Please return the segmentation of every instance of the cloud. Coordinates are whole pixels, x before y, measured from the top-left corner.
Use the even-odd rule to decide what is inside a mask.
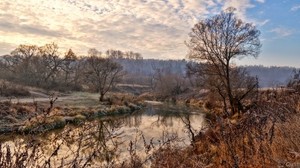
[[[43,36],[47,36],[60,37],[67,36],[67,34],[62,33],[64,32],[58,31],[48,30],[48,28],[43,26],[37,25],[32,25],[22,24],[18,25],[10,21],[4,20],[3,21],[0,17],[0,30],[8,32],[22,33],[25,34],[33,34]]]
[[[256,24],[259,26],[263,26],[270,22],[270,21],[271,20],[267,19],[263,21],[256,21]]]
[[[265,0],[255,0],[260,3],[265,3]]]
[[[242,19],[244,20],[248,20],[246,16],[246,11],[247,9],[255,7],[251,2],[250,0],[224,0],[223,10],[228,8],[229,7],[233,7],[237,9],[237,16]]]
[[[269,31],[275,33],[280,37],[284,37],[289,36],[293,34],[293,30],[287,29],[288,28],[277,27],[279,28],[275,28]]]
[[[14,49],[14,45],[9,43],[1,42],[0,43],[0,56],[1,56],[9,53],[5,52],[6,51],[12,51]]]
[[[111,48],[125,50],[131,50],[142,53],[145,58],[184,58],[188,49],[184,44],[193,25],[200,20],[220,12],[220,10],[229,7],[233,7],[237,8],[238,16],[243,19],[247,19],[246,14],[247,9],[255,7],[250,0],[159,0],[155,1],[147,0],[129,0],[125,1],[115,0],[54,0],[50,1],[44,0],[17,0],[13,1],[9,0],[1,0],[0,5],[0,43],[8,43],[16,46],[20,44],[36,44],[41,45],[54,41],[65,50],[71,47],[76,53],[85,54],[89,47],[98,49],[103,51]],[[6,48],[0,48],[1,52],[11,52]]]
[[[296,11],[300,9],[300,5],[295,5],[297,6],[293,6],[291,9],[291,11]]]

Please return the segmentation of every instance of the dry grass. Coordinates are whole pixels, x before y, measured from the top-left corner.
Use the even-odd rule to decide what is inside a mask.
[[[101,156],[101,160],[105,161],[107,166],[131,168],[140,167],[146,167],[147,161],[151,161],[151,167],[159,168],[168,167],[188,167],[192,168],[209,167],[226,167],[230,168],[235,167],[274,167],[278,166],[291,167],[297,167],[300,163],[300,96],[296,93],[277,92],[275,97],[273,93],[262,94],[257,102],[246,112],[238,116],[234,116],[230,118],[223,118],[210,112],[209,119],[206,130],[198,134],[191,146],[184,148],[180,148],[167,142],[157,150],[151,147],[151,144],[145,144],[145,149],[149,148],[152,152],[144,159],[138,156],[135,151],[133,141],[129,146],[128,161],[116,165],[113,158],[100,154],[104,151],[102,147],[89,153],[85,160],[80,156],[73,158],[73,162],[68,162],[69,165],[81,165],[92,166],[94,159]],[[15,165],[17,159],[8,159],[11,158],[18,158],[18,156],[24,156],[23,160],[29,160],[28,154],[16,153],[8,155],[8,149],[2,146],[0,154],[0,165],[9,164]],[[78,151],[82,144],[87,144],[88,137],[84,132],[80,138],[72,141],[78,144]],[[130,104],[119,109],[113,105],[110,110],[125,112],[130,109]],[[107,131],[106,126],[102,125],[98,125],[98,127]],[[60,147],[57,144],[57,148],[53,148],[53,153]],[[63,161],[58,159],[57,162],[62,164]],[[48,163],[46,158],[44,164]],[[95,126],[86,129],[93,129]],[[54,158],[56,155],[50,156]]]
[[[14,104],[8,101],[4,102],[0,102],[0,132],[2,133],[16,131],[18,126],[22,124],[24,121],[29,119],[33,117],[37,114],[36,111],[37,106],[33,103],[20,103]]]
[[[274,167],[278,166],[291,167],[299,167],[300,163],[300,126],[299,122],[300,118],[300,96],[296,93],[277,92],[276,97],[272,96],[267,97],[262,95],[260,101],[245,113],[231,118],[222,118],[210,113],[211,122],[205,132],[199,133],[196,137],[196,141],[193,146],[185,149],[167,148],[161,150],[154,155],[153,167],[229,167]]]
[[[275,160],[279,163],[287,163],[285,162],[294,163],[298,163],[300,167],[300,118],[300,114],[298,114],[293,116],[288,122],[278,124],[275,128],[275,133],[276,137],[274,139],[271,150],[272,154],[273,155]]]
[[[110,115],[121,114],[128,114],[135,111],[140,109],[141,106],[129,102],[130,100],[134,102],[134,98],[130,95],[113,95],[113,102],[106,102],[109,104],[101,104],[96,100],[94,98],[95,94],[86,94],[80,95],[74,100],[67,100],[57,103],[57,97],[50,96],[48,103],[44,102],[22,103],[13,103],[10,101],[0,102],[0,133],[9,133],[13,132],[22,133],[28,133],[33,134],[37,133],[44,132],[55,129],[64,127],[67,123],[76,124],[83,122],[88,119],[93,119],[99,117]],[[74,107],[71,103],[75,103],[80,100],[80,96],[82,98],[86,98],[84,102],[77,103]],[[62,105],[66,103],[69,105]]]
[[[1,80],[0,83],[0,96],[7,97],[23,97],[30,96],[30,94],[29,90],[25,89],[24,86],[22,86],[9,82]]]

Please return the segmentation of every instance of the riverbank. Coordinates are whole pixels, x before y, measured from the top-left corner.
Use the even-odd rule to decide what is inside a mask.
[[[300,153],[299,149],[300,143],[299,135],[300,125],[300,98],[299,93],[279,92],[275,92],[277,96],[270,97],[263,92],[260,92],[259,98],[246,112],[227,118],[223,118],[213,113],[211,115],[212,119],[208,119],[209,114],[205,116],[209,123],[205,132],[200,132],[195,137],[194,143],[190,146],[184,149],[173,148],[165,148],[155,153],[154,157],[153,167],[159,167],[163,165],[163,167],[279,167],[298,167],[300,160]]]
[[[122,114],[129,114],[139,110],[144,106],[142,102],[135,101],[133,97],[127,94],[110,94],[107,102],[99,102],[97,94],[81,92],[76,92],[63,97],[57,97],[53,95],[49,96],[49,98],[41,97],[43,98],[23,98],[16,100],[11,99],[2,101],[0,103],[0,134],[16,133],[23,134],[33,134],[45,132],[63,127],[67,124],[78,124],[99,117]]]
[[[194,132],[199,132],[205,123],[203,114],[200,109],[192,109],[171,104],[158,104],[158,102],[148,102],[147,106],[141,110],[129,114],[104,116],[93,120],[81,123],[79,125],[67,124],[64,128],[54,130],[39,134],[29,135],[10,134],[6,136],[1,136],[2,143],[0,143],[0,155],[7,156],[7,150],[16,151],[9,153],[10,160],[2,159],[0,164],[2,163],[14,165],[25,165],[33,157],[38,158],[39,162],[32,161],[29,165],[35,167],[43,167],[44,164],[49,162],[52,167],[70,167],[74,162],[79,167],[84,167],[85,163],[89,163],[93,167],[133,167],[132,163],[138,167],[150,167],[152,161],[149,157],[156,151],[171,144],[175,146],[183,148],[189,145],[191,140],[187,125],[191,124]],[[22,156],[23,163],[15,162],[14,158]],[[22,154],[32,150],[39,151],[28,155]],[[138,163],[134,158],[138,158],[143,162]]]

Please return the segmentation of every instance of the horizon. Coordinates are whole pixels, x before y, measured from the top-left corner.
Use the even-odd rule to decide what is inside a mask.
[[[127,3],[123,2],[104,0],[99,1],[95,0],[87,2],[83,1],[68,0],[41,1],[29,0],[25,2],[18,0],[14,2],[6,0],[0,2],[0,40],[0,55],[8,54],[20,44],[35,45],[42,45],[53,42],[57,43],[63,53],[70,48],[76,53],[80,55],[86,54],[89,48],[95,48],[101,51],[109,49],[116,49],[124,51],[132,51],[141,53],[144,59],[181,60],[186,59],[187,49],[183,41],[188,40],[188,34],[193,26],[198,21],[219,13],[223,10],[231,6],[236,8],[237,16],[246,22],[253,22],[261,32],[260,39],[262,43],[261,53],[257,59],[251,58],[246,58],[234,61],[239,65],[262,65],[268,67],[275,66],[300,68],[299,56],[300,50],[298,46],[300,42],[300,21],[299,17],[300,7],[300,2],[295,2],[291,0],[286,0],[278,2],[267,0],[202,0],[189,2],[177,0],[151,1],[131,0]]]

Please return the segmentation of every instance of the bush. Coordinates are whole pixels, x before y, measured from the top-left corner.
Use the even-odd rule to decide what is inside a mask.
[[[30,92],[26,89],[20,86],[9,82],[3,81],[1,81],[0,84],[0,96],[9,97],[13,96],[17,97],[30,96]]]

